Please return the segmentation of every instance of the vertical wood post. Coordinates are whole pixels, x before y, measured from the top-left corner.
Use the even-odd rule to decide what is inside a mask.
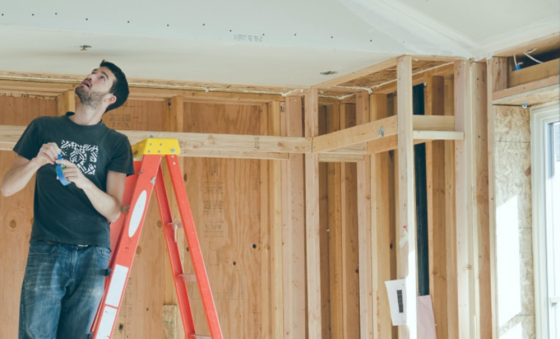
[[[286,183],[283,187],[283,230],[282,234],[283,244],[283,274],[284,306],[283,316],[284,326],[283,338],[291,338],[296,339],[306,337],[307,318],[305,300],[306,300],[305,231],[304,170],[304,162],[303,155],[295,154],[290,154],[289,160],[283,163],[284,168],[282,181]],[[302,99],[298,96],[288,96],[286,100],[286,136],[302,137],[303,133],[303,122]]]
[[[373,257],[372,280],[374,305],[372,326],[375,339],[392,338],[392,323],[389,308],[389,304],[385,281],[391,280],[391,248],[396,249],[396,244],[392,243],[392,236],[395,228],[394,219],[391,214],[395,213],[394,208],[395,204],[390,197],[394,197],[393,187],[390,178],[395,176],[393,170],[390,166],[390,155],[388,151],[371,156],[371,180],[372,206],[371,214],[372,222],[372,253]],[[387,95],[373,93],[370,97],[370,121],[378,120],[388,116]]]
[[[269,231],[263,231],[263,234],[270,234],[269,250],[264,249],[270,257],[270,267],[263,267],[262,272],[263,276],[270,272],[270,276],[268,280],[263,282],[261,296],[271,296],[265,299],[260,309],[265,313],[267,309],[271,310],[272,314],[270,326],[265,326],[264,316],[263,319],[263,330],[262,335],[274,338],[283,338],[284,325],[283,320],[284,305],[283,298],[283,260],[282,247],[283,210],[284,204],[282,192],[283,182],[283,170],[284,162],[277,160],[266,161],[264,160],[260,162],[268,162],[268,178],[269,188],[268,192],[269,200],[269,220],[267,220],[269,227]],[[281,128],[282,120],[286,120],[286,115],[281,113],[281,103],[278,101],[274,101],[268,104],[268,135],[281,135]],[[269,262],[265,260],[262,261],[268,266]],[[263,196],[261,199],[266,200]]]
[[[366,156],[364,160],[357,163],[357,192],[358,214],[358,241],[359,263],[359,272],[360,338],[367,339],[373,339],[373,286],[372,275],[374,267],[373,263],[372,234],[372,221],[371,217],[372,213],[371,184],[371,163],[370,156]],[[357,125],[363,124],[370,121],[370,105],[369,94],[365,92],[356,93],[356,121]]]
[[[417,245],[414,196],[414,171],[413,124],[412,91],[413,87],[412,78],[412,60],[410,56],[398,57],[397,67],[398,119],[398,162],[399,202],[398,206],[399,216],[399,230],[397,235],[399,244],[397,275],[398,279],[406,279],[406,288],[407,294],[405,302],[407,315],[407,325],[399,326],[399,339],[417,338],[417,316],[416,312],[417,296]]]
[[[473,338],[474,333],[475,311],[473,302],[474,298],[473,263],[472,259],[473,251],[473,210],[471,189],[472,185],[472,148],[470,144],[472,140],[470,81],[470,61],[464,60],[455,62],[455,73],[454,77],[455,85],[455,130],[464,132],[464,140],[455,141],[456,189],[456,243],[457,263],[458,325],[459,339]]]
[[[320,338],[322,333],[321,326],[321,313],[320,248],[320,236],[319,232],[320,228],[319,215],[319,161],[318,154],[309,153],[305,155],[305,189],[306,205],[306,236],[307,278],[308,322],[308,338]],[[305,137],[313,137],[318,135],[318,89],[310,89],[305,92]]]

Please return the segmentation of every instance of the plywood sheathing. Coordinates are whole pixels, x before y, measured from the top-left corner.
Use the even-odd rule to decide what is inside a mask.
[[[493,125],[494,129],[495,168],[494,166],[495,186],[496,241],[497,255],[496,261],[498,276],[497,275],[498,336],[503,336],[519,323],[524,335],[531,337],[535,337],[535,315],[533,267],[532,200],[531,179],[530,110],[519,107],[494,107]],[[514,308],[503,305],[511,305],[512,298],[518,302]],[[512,237],[505,240],[506,235]],[[511,293],[502,292],[506,290]]]
[[[270,238],[269,228],[263,228],[263,218],[269,219],[261,210],[261,199],[268,200],[268,192],[262,185],[268,186],[268,182],[261,182],[262,172],[260,160],[193,158],[185,161],[185,180],[205,262],[224,337],[239,338],[250,338],[259,337],[269,329],[262,326],[271,320],[264,321],[265,316],[271,318],[271,308],[262,308],[263,289],[259,288],[263,281],[263,245],[262,238]],[[185,130],[193,132],[234,133],[260,134],[263,129],[261,116],[266,113],[262,105],[237,105],[185,103],[184,110],[184,118]],[[187,283],[197,332],[208,333],[200,297],[195,283]],[[188,260],[185,266],[185,273],[193,272]],[[215,124],[214,121],[223,121],[228,123]]]
[[[7,198],[0,195],[0,239],[2,239],[2,249],[0,253],[0,264],[3,274],[0,283],[0,337],[5,338],[16,338],[18,334],[19,306],[21,286],[24,275],[31,231],[31,226],[33,222],[33,209],[34,185],[29,185],[14,196]],[[57,116],[57,103],[53,100],[43,100],[31,98],[0,98],[0,124],[26,126],[35,118],[41,116]],[[17,155],[13,152],[0,152],[0,177],[4,177]]]

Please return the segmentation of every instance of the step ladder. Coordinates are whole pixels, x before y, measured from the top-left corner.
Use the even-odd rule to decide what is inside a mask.
[[[108,270],[105,291],[92,327],[93,339],[111,339],[123,299],[124,294],[152,193],[155,188],[169,260],[171,265],[176,293],[186,339],[199,339],[204,338],[223,339],[218,317],[195,227],[178,160],[180,149],[178,139],[160,139],[150,138],[132,146],[134,158],[143,157],[138,161],[134,161],[135,174],[127,177],[122,206],[130,206],[128,211],[123,212],[118,220],[111,224],[111,243],[113,250]],[[197,281],[210,333],[210,336],[196,334],[185,281]],[[194,275],[184,274],[177,244],[177,228],[183,228],[194,268]],[[163,175],[161,161],[165,158],[182,222],[173,222]]]

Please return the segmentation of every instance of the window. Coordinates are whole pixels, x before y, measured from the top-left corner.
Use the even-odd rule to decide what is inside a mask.
[[[560,339],[560,111],[557,104],[537,109],[532,112],[531,136],[532,152],[533,220],[533,246],[535,273],[535,295],[537,338],[545,338]]]

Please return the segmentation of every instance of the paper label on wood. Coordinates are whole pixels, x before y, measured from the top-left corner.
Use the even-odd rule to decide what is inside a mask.
[[[387,281],[385,282],[387,290],[390,308],[391,315],[393,326],[403,325],[407,325],[406,302],[406,281],[404,278],[399,280]]]

